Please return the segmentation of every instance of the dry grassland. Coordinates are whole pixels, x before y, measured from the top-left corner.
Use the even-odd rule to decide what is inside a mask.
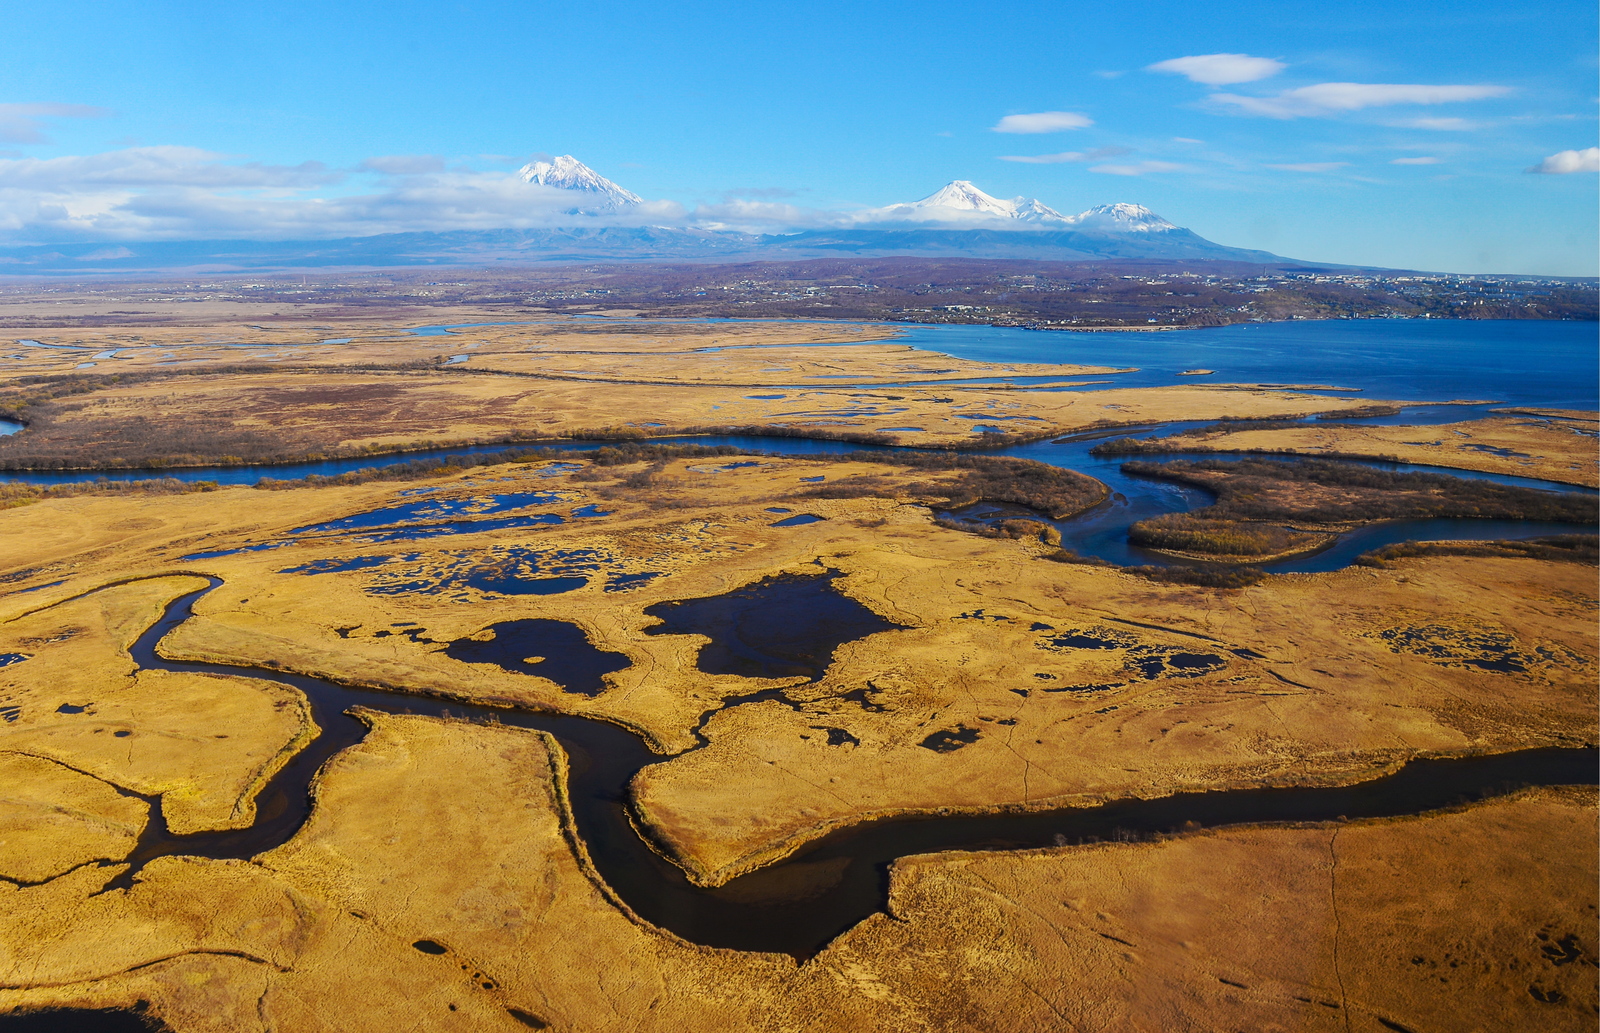
[[[176,1031],[387,1030],[798,1031],[998,1031],[1265,1029],[1389,1031],[1452,1028],[1583,1030],[1593,1026],[1594,814],[1592,792],[1548,790],[1422,818],[1313,827],[1222,830],[1144,844],[1069,847],[1021,854],[923,856],[895,865],[890,910],[855,927],[810,961],[699,948],[641,924],[611,898],[566,834],[560,750],[544,734],[374,714],[369,738],[334,761],[319,783],[316,814],[295,840],[248,863],[169,858],[152,863],[130,891],[89,897],[103,875],[84,868],[38,886],[0,885],[0,1006],[150,1006]]]
[[[255,791],[314,731],[299,691],[273,681],[137,670],[126,649],[173,598],[220,577],[161,655],[256,666],[404,693],[581,715],[634,728],[664,756],[635,779],[632,802],[646,831],[700,884],[719,884],[843,825],[896,814],[1054,807],[1238,786],[1349,784],[1414,759],[1596,743],[1595,574],[1584,565],[1505,557],[1420,557],[1226,591],[1153,583],[1110,569],[1050,563],[1040,541],[983,538],[934,524],[928,503],[956,492],[960,472],[866,463],[719,457],[597,468],[575,463],[489,467],[400,484],[47,498],[0,515],[0,659],[0,718],[0,1007],[126,1007],[142,999],[176,1030],[887,1030],[1272,1029],[1593,1028],[1596,942],[1593,793],[1548,789],[1426,817],[1322,826],[1219,830],[1152,842],[903,859],[895,866],[891,913],[867,919],[811,960],[701,948],[642,923],[603,885],[570,827],[561,749],[544,733],[369,712],[370,736],[334,759],[316,782],[313,816],[291,841],[245,862],[164,856],[146,866],[130,888],[103,893],[158,801],[174,832],[240,828],[253,821]],[[893,627],[838,645],[819,676],[755,677],[701,669],[707,635],[662,633],[649,608],[832,571],[833,588]],[[626,661],[592,695],[532,672],[444,653],[500,622],[540,618],[575,624],[589,643]],[[1220,417],[1330,401],[1274,392],[1188,387],[1076,397],[1125,397],[1118,419],[1209,404]],[[608,386],[608,402],[659,418],[668,398]],[[325,422],[355,430],[366,409],[325,400]],[[554,380],[574,425],[593,388]],[[350,517],[408,505],[434,506],[363,528]],[[554,577],[568,592],[522,595],[529,583]]]
[[[1409,758],[1594,742],[1593,572],[1583,565],[1471,556],[1400,560],[1387,568],[1277,577],[1241,592],[1156,584],[1112,570],[1041,562],[1043,543],[981,538],[935,525],[922,504],[942,478],[876,465],[769,459],[739,468],[724,460],[676,460],[641,479],[636,467],[543,476],[550,468],[495,469],[448,479],[429,499],[485,499],[499,492],[555,490],[560,500],[521,512],[568,514],[567,522],[400,542],[331,528],[294,535],[291,530],[421,498],[391,484],[270,492],[239,488],[186,496],[65,498],[6,512],[0,566],[24,573],[16,587],[65,582],[16,599],[34,607],[132,572],[189,569],[225,579],[162,647],[172,657],[260,665],[371,687],[598,717],[634,728],[675,759],[646,769],[634,792],[653,833],[700,882],[719,883],[844,823],[909,811],[1056,806],[1225,786],[1334,783],[1369,777]],[[841,644],[820,681],[710,673],[696,668],[703,636],[650,634],[653,603],[719,595],[775,575],[841,571],[840,590],[899,628]],[[593,696],[532,674],[449,658],[441,649],[498,621],[540,617],[575,623],[594,645],[632,661]],[[548,596],[497,593],[495,578],[577,577],[580,588]],[[780,528],[770,505],[827,519]],[[778,699],[725,706],[758,689],[781,689]],[[8,732],[29,729],[39,710],[28,705]],[[597,519],[570,515],[591,504],[610,512]],[[815,498],[826,490],[867,497]]]
[[[0,466],[11,468],[131,467],[284,461],[317,456],[562,435],[605,429],[664,435],[702,427],[763,426],[786,432],[832,432],[921,445],[971,445],[977,428],[997,426],[1031,438],[1111,424],[1177,419],[1242,419],[1357,411],[1371,402],[1239,385],[1190,384],[1164,388],[1117,388],[1113,370],[1090,366],[971,362],[882,340],[896,331],[872,324],[691,323],[555,318],[533,324],[465,329],[442,336],[412,336],[393,324],[252,327],[235,325],[32,331],[39,346],[0,347],[0,407],[30,424],[24,433],[0,440]],[[943,384],[953,380],[1017,376],[1054,378],[1023,387]]]

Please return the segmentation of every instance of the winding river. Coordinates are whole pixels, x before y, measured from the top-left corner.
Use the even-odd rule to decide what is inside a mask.
[[[208,575],[209,586],[176,599],[130,649],[138,668],[253,677],[292,685],[306,695],[320,733],[263,787],[256,798],[256,823],[245,829],[177,835],[168,831],[157,797],[148,798],[150,821],[110,888],[131,886],[143,864],[165,855],[247,859],[287,842],[311,815],[310,780],[334,754],[361,741],[368,727],[347,712],[355,707],[504,724],[549,732],[570,758],[569,794],[576,828],[603,879],[641,918],[691,941],[717,947],[812,956],[834,937],[885,906],[889,864],[901,856],[949,850],[1014,850],[1238,823],[1323,821],[1412,814],[1533,784],[1595,784],[1600,756],[1594,749],[1540,749],[1463,759],[1413,761],[1395,774],[1346,787],[1237,790],[1115,802],[1101,807],[974,815],[938,815],[864,822],[814,842],[783,861],[709,890],[692,885],[680,869],[652,850],[629,823],[628,786],[641,767],[671,759],[652,752],[640,737],[618,725],[583,717],[475,706],[418,695],[362,689],[271,669],[164,659],[157,650],[160,640],[190,616],[195,602],[223,582]]]

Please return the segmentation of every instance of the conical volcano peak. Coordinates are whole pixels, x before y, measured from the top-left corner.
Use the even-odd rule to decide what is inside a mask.
[[[996,198],[984,192],[969,181],[955,180],[929,196],[908,205],[915,208],[940,207],[971,211],[985,212],[1009,217],[1014,215],[1014,203]]]
[[[616,207],[642,204],[642,198],[604,177],[570,155],[557,156],[551,161],[535,161],[523,167],[517,175],[525,182],[565,190],[603,196],[609,206]]]

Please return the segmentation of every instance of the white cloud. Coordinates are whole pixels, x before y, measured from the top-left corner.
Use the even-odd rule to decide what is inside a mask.
[[[103,108],[74,104],[38,103],[9,103],[0,105],[0,142],[31,144],[47,142],[42,132],[43,120],[49,118],[96,118],[108,116],[112,112]]]
[[[299,188],[331,184],[343,178],[343,173],[330,171],[319,162],[306,162],[296,166],[267,165],[257,162],[229,165],[222,155],[195,148],[176,146],[157,146],[127,149],[86,156],[67,156],[49,159],[0,160],[0,189],[23,189],[50,192],[71,192],[87,188],[124,187]]]
[[[1148,71],[1183,75],[1192,81],[1214,86],[1255,81],[1273,76],[1288,66],[1284,63],[1271,59],[1231,53],[1213,54],[1181,57],[1163,61],[1147,66]]]
[[[1464,131],[1476,129],[1480,127],[1479,123],[1456,117],[1442,117],[1432,118],[1424,117],[1396,121],[1388,124],[1398,128],[1410,128],[1440,131]]]
[[[749,232],[758,233],[805,227],[812,228],[841,225],[846,222],[846,218],[838,213],[824,212],[784,203],[736,198],[730,198],[719,204],[698,206],[689,215],[689,220],[696,228],[708,230]]]
[[[1011,162],[1037,164],[1082,163],[1097,161],[1132,153],[1131,149],[1115,146],[1108,146],[1085,152],[1064,152],[1053,154],[1030,156],[1000,156],[999,160]]]
[[[1269,164],[1268,167],[1281,170],[1305,173],[1324,173],[1346,167],[1350,164],[1346,162],[1313,162],[1309,163],[1299,163]]]
[[[134,257],[136,253],[128,248],[120,246],[100,248],[86,254],[77,256],[74,260],[82,262],[113,260]]]
[[[1285,91],[1273,97],[1255,97],[1226,93],[1213,94],[1207,99],[1216,103],[1232,106],[1245,113],[1283,119],[1287,119],[1401,104],[1434,104],[1469,101],[1502,96],[1510,92],[1508,87],[1489,85],[1448,85],[1323,83]]]
[[[52,159],[0,160],[0,238],[15,242],[27,241],[250,238],[255,239],[311,239],[412,231],[522,228],[579,224],[596,226],[683,223],[684,208],[672,202],[650,202],[613,215],[575,216],[571,192],[524,183],[511,172],[408,172],[367,193],[328,197],[318,194],[348,177],[313,161],[294,166],[229,161],[222,155],[187,147],[151,147]],[[392,169],[425,167],[423,162],[381,163]]]
[[[390,155],[369,158],[360,163],[359,169],[389,175],[409,175],[435,173],[445,171],[445,161],[436,155]]]
[[[1106,164],[1091,166],[1088,172],[1124,176],[1140,176],[1152,173],[1189,171],[1187,166],[1153,159],[1130,164]]]
[[[1592,147],[1581,150],[1568,150],[1559,152],[1544,159],[1540,163],[1525,170],[1530,173],[1549,174],[1568,174],[1582,172],[1600,172],[1600,147]]]
[[[1390,163],[1398,165],[1432,165],[1439,164],[1442,159],[1432,156],[1416,156],[1414,157],[1403,157],[1392,159]]]
[[[1088,127],[1095,123],[1087,116],[1079,113],[1059,111],[1007,115],[990,130],[996,132],[1022,134],[1049,133]]]

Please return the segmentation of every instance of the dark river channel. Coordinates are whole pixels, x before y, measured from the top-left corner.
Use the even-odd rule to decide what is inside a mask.
[[[1184,512],[1210,505],[1215,497],[1202,489],[1125,473],[1121,466],[1129,459],[1197,458],[1192,454],[1095,457],[1089,450],[1107,437],[1159,437],[1206,424],[1202,422],[1172,422],[986,449],[978,454],[1025,458],[1085,473],[1106,484],[1111,493],[1107,501],[1080,515],[1051,523],[1062,532],[1063,545],[1083,555],[1120,565],[1171,565],[1187,562],[1131,545],[1127,534],[1130,524],[1167,513]],[[1461,519],[1384,521],[1344,536],[1330,548],[1260,567],[1268,573],[1302,573],[1342,569],[1363,552],[1406,540],[1468,540],[1528,538],[1554,534],[1593,532],[1592,525]],[[161,477],[235,485],[255,484],[263,478],[288,479],[339,474],[422,459],[485,454],[538,447],[534,445],[442,449],[394,455],[266,466],[212,467],[151,471],[43,471],[0,474],[0,480],[42,484],[78,483],[97,479],[134,480]],[[856,450],[881,452],[918,451],[886,446],[853,445],[820,440],[742,435],[702,435],[653,438],[659,443],[731,446],[753,454],[800,456]],[[1370,460],[1362,464],[1393,472],[1427,472],[1550,491],[1596,494],[1592,488],[1514,476]],[[559,441],[547,444],[553,451],[582,452],[606,446],[606,442]],[[1250,454],[1200,455],[1225,461],[1248,458]],[[1283,460],[1283,456],[1255,456]]]
[[[346,712],[352,707],[480,721],[546,731],[556,738],[570,757],[570,798],[578,831],[605,882],[642,918],[692,941],[713,946],[809,957],[842,932],[885,906],[889,864],[901,856],[945,850],[1017,850],[1239,823],[1327,821],[1411,814],[1497,794],[1525,785],[1595,784],[1600,757],[1594,749],[1537,749],[1485,757],[1414,761],[1394,774],[1348,787],[1267,789],[1183,794],[1152,800],[1128,800],[1098,807],[979,815],[936,815],[861,823],[816,841],[788,859],[710,890],[697,887],[639,837],[627,816],[629,782],[643,766],[665,761],[632,732],[604,720],[486,707],[337,685],[328,681],[261,668],[166,660],[157,654],[159,640],[191,615],[194,602],[222,582],[212,577],[210,587],[182,596],[133,644],[132,654],[139,668],[255,677],[293,685],[306,695],[321,733],[259,792],[256,823],[247,829],[180,835],[169,833],[156,796],[148,799],[152,817],[129,858],[130,868],[111,881],[110,888],[131,886],[143,864],[164,855],[246,859],[287,842],[310,816],[310,780],[330,757],[364,738],[366,726]]]

